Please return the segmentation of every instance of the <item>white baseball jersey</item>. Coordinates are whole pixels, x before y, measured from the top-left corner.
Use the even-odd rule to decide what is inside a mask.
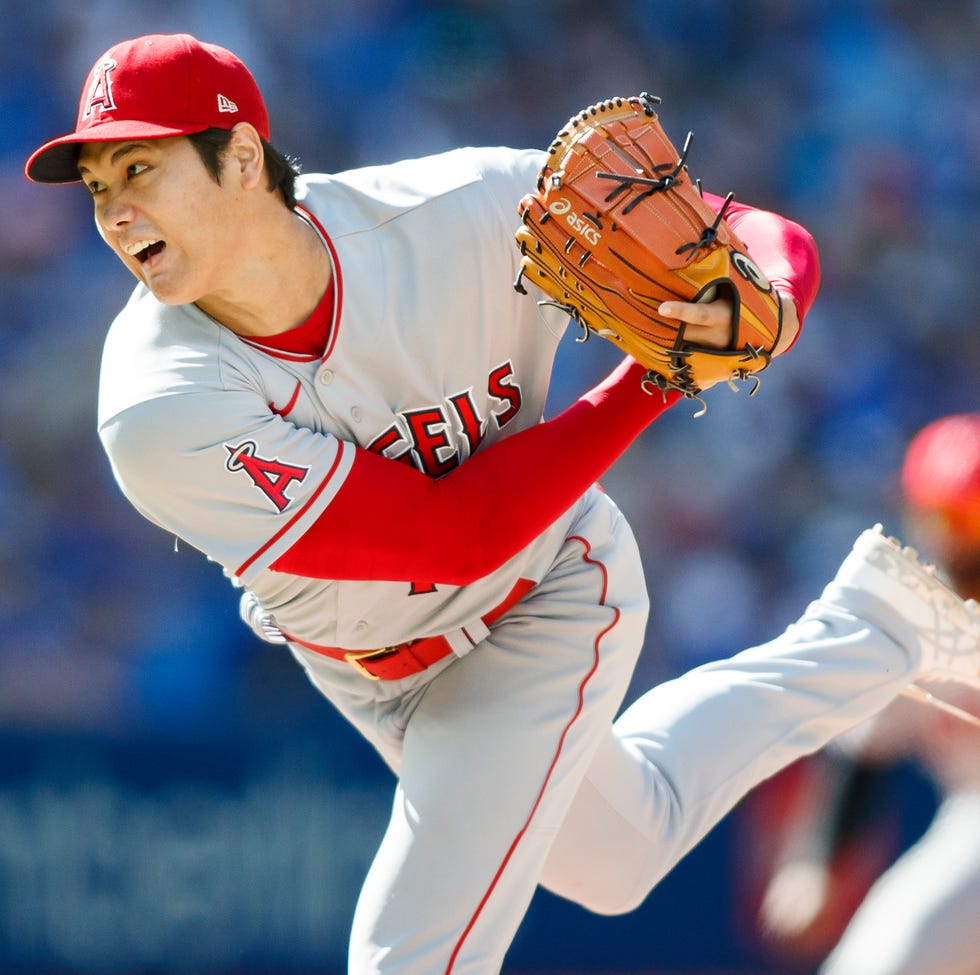
[[[478,448],[541,421],[554,353],[566,316],[514,291],[519,255],[514,239],[518,201],[533,186],[544,155],[535,151],[461,149],[431,158],[333,176],[311,175],[299,181],[300,210],[320,232],[333,260],[335,314],[326,348],[319,358],[276,352],[236,335],[193,306],[165,307],[140,285],[109,331],[101,374],[99,429],[120,487],[142,514],[220,562],[227,574],[255,593],[288,633],[315,644],[362,650],[459,630],[502,601],[519,577],[540,579],[564,535],[559,523],[494,574],[469,587],[437,586],[422,578],[415,583],[302,579],[268,570],[330,504],[352,466],[353,444],[405,460],[435,478],[453,469]],[[453,545],[453,539],[433,539],[434,546]]]

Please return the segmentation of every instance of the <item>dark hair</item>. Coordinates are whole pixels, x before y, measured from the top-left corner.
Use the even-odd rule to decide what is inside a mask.
[[[279,190],[288,208],[293,209],[296,204],[295,181],[300,172],[298,161],[284,155],[263,139],[262,144],[264,152],[264,166],[270,190]],[[210,128],[201,132],[187,136],[198,153],[206,169],[216,182],[220,182],[221,163],[224,152],[231,138],[232,131],[216,128]]]

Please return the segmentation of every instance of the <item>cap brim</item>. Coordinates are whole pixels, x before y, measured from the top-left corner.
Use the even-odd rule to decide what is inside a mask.
[[[128,120],[110,120],[82,131],[69,134],[49,141],[37,149],[27,160],[24,172],[28,179],[38,183],[68,183],[79,182],[81,178],[77,166],[82,145],[92,142],[141,141],[193,134],[204,130],[208,127],[199,123],[182,125],[176,124],[164,125]]]

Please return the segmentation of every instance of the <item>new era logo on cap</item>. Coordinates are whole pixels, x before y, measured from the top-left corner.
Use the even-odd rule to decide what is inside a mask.
[[[224,95],[219,93],[217,96],[217,101],[218,111],[222,113],[237,113],[239,109],[236,103]]]

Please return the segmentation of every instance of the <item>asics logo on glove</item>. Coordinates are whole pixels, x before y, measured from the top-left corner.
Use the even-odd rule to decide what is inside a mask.
[[[565,216],[566,223],[592,246],[597,246],[602,236],[597,228],[588,222],[588,218],[580,215],[573,210],[570,201],[566,198],[562,197],[549,205],[549,212],[556,216]]]

